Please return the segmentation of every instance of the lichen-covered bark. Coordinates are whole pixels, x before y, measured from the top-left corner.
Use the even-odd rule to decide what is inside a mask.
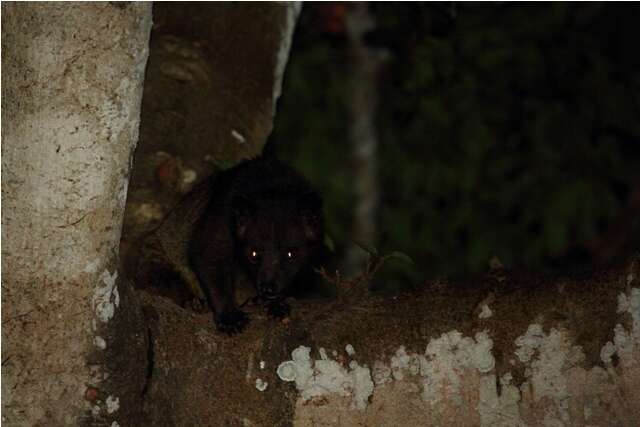
[[[581,279],[512,276],[503,271],[472,283],[433,282],[425,290],[392,298],[369,296],[346,302],[299,301],[293,304],[292,318],[283,324],[266,318],[259,308],[249,308],[253,320],[247,332],[235,337],[220,336],[212,330],[209,314],[193,314],[162,298],[143,295],[146,314],[152,325],[154,361],[145,411],[153,425],[288,425],[307,426],[396,425],[517,426],[557,425],[634,426],[640,419],[640,280],[640,267],[637,263],[624,270]]]
[[[143,338],[135,336],[141,317],[124,331],[109,325],[115,319],[136,319],[135,304],[122,304],[129,294],[122,286],[117,269],[117,251],[126,196],[131,157],[137,140],[143,81],[151,22],[151,6],[147,3],[2,3],[2,272],[2,387],[3,423],[10,425],[73,425],[118,419],[136,408],[103,382],[108,375],[112,381],[144,360],[133,356],[109,373],[104,350],[113,351],[121,344],[143,345]]]

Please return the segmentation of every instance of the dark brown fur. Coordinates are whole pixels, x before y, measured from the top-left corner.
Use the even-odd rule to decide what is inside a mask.
[[[238,308],[236,292],[240,283],[250,283],[259,300],[267,302],[269,313],[274,316],[285,316],[290,309],[283,300],[301,276],[311,268],[323,248],[324,230],[321,199],[304,178],[272,155],[265,155],[242,163],[207,180],[194,189],[167,217],[160,226],[146,241],[147,248],[153,247],[156,254],[160,253],[164,263],[168,263],[192,289],[200,288],[215,315],[216,324],[220,330],[230,333],[241,331],[248,321],[247,315]]]

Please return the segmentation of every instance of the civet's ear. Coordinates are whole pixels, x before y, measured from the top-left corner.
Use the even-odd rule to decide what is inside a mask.
[[[236,236],[241,239],[244,237],[249,221],[255,214],[257,210],[257,206],[252,201],[245,197],[237,196],[232,200],[232,207]]]
[[[314,241],[323,238],[324,234],[323,208],[322,204],[322,200],[319,195],[314,192],[309,192],[300,197],[297,202],[298,207],[304,229],[305,237],[309,240]]]

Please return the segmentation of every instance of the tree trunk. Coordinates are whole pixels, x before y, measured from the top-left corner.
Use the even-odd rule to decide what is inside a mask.
[[[2,3],[2,206],[2,303],[2,416],[7,425],[47,425],[110,424],[114,420],[140,415],[140,397],[146,363],[146,338],[139,309],[117,271],[117,254],[132,156],[138,136],[141,97],[151,23],[151,3]]]
[[[160,357],[149,344],[153,336],[142,315],[139,298],[118,272],[118,248],[132,155],[138,135],[142,89],[151,25],[151,3],[43,4],[3,4],[3,146],[3,266],[5,280],[3,284],[3,421],[11,425],[141,425],[145,398],[151,387],[149,376],[154,359]],[[220,4],[209,7],[210,17],[198,15],[196,6],[174,8],[167,13],[184,12],[200,24],[199,30],[178,64],[163,71],[181,83],[204,79],[206,97],[215,100],[197,130],[208,129],[207,144],[216,149],[230,142],[244,157],[258,152],[269,134],[300,3],[265,5]],[[210,66],[203,75],[192,52],[203,44]],[[169,37],[167,50],[172,51],[179,43]],[[155,132],[148,139],[158,138],[163,132]]]
[[[379,207],[379,189],[377,160],[378,142],[378,135],[375,124],[378,105],[378,79],[385,60],[386,51],[365,45],[365,34],[375,28],[375,21],[366,2],[354,2],[349,4],[346,20],[346,30],[349,42],[351,91],[349,95],[349,109],[351,118],[350,133],[350,140],[352,152],[355,201],[353,216],[353,229],[351,239],[358,244],[375,247],[377,238],[376,218]],[[348,249],[346,257],[345,270],[349,275],[359,271],[364,265],[368,254],[359,247],[352,244]]]
[[[140,235],[155,228],[167,212],[195,185],[208,176],[242,160],[259,154],[271,130],[286,63],[300,3],[236,2],[188,2],[180,3],[154,3],[154,25],[151,38],[151,49],[145,82],[139,143],[136,152],[123,232],[124,241],[134,243]]]

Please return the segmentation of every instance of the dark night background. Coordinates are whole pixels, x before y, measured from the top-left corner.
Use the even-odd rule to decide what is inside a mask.
[[[415,285],[430,277],[480,274],[487,271],[489,260],[496,255],[507,268],[552,272],[585,271],[618,263],[639,247],[640,237],[640,164],[640,56],[636,41],[640,7],[633,4],[597,3],[376,3],[369,6],[377,24],[366,36],[369,47],[390,53],[378,80],[379,107],[377,118],[380,205],[376,211],[377,235],[371,243],[382,252],[401,251],[411,256],[416,265],[400,262],[387,264],[375,280],[396,288]],[[281,155],[294,164],[319,188],[325,200],[329,233],[336,246],[335,259],[340,259],[350,241],[354,200],[349,127],[351,119],[347,109],[349,60],[344,24],[350,5],[338,3],[306,4],[303,8],[297,27],[275,124],[274,139]]]

